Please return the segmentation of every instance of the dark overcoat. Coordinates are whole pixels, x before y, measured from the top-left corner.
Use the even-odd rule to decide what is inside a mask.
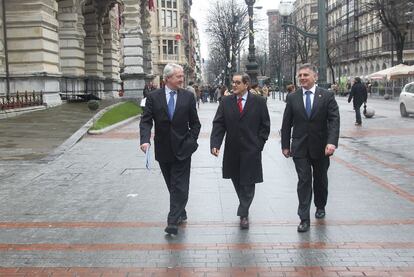
[[[284,112],[281,133],[281,143],[282,149],[290,149],[292,157],[303,158],[309,156],[314,159],[319,159],[325,156],[325,148],[327,144],[332,144],[338,147],[340,122],[339,109],[333,92],[317,87],[315,93],[310,118],[307,116],[304,104],[302,87],[293,93],[287,95],[285,111]]]
[[[146,99],[146,105],[140,121],[140,143],[150,143],[151,131],[154,121],[155,125],[154,139],[155,147],[155,160],[162,162],[172,162],[176,159],[183,160],[191,156],[196,150],[198,146],[197,141],[201,126],[197,112],[195,99],[193,94],[186,90],[180,88],[177,92],[177,99],[173,117],[171,121],[168,116],[168,108],[166,98],[165,89],[162,88],[149,93]]]
[[[270,120],[266,100],[262,97],[249,92],[247,98],[242,114],[239,112],[235,95],[230,95],[222,98],[213,121],[213,126],[210,141],[210,149],[215,148],[220,149],[224,136],[226,136],[223,158],[223,165],[222,170],[223,178],[239,178],[242,185],[259,183],[263,181],[261,154],[266,141],[270,132]]]
[[[357,83],[354,83],[351,89],[348,99],[348,104],[353,98],[353,106],[357,108],[360,108],[363,103],[366,102],[367,102],[367,90],[365,85],[360,82],[355,82]]]

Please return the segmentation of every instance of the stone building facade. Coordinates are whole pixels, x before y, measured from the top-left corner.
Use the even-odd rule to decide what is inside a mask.
[[[200,43],[196,21],[190,17],[190,13],[192,4],[192,0],[158,0],[156,12],[152,14],[151,21],[152,54],[154,78],[154,83],[158,86],[162,86],[162,77],[163,69],[167,63],[175,63],[183,65],[186,82],[192,81],[197,82],[201,82],[201,66]]]
[[[152,78],[150,10],[149,12],[147,0],[22,0],[4,1],[0,18],[1,25],[0,46],[0,95],[11,94],[23,91],[42,91],[44,95],[44,102],[49,106],[61,104],[61,96],[66,94],[89,93],[101,98],[117,97],[122,88],[125,97],[138,98],[142,96],[145,80]]]

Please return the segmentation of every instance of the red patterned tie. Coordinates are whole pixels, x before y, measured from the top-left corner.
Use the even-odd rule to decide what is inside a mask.
[[[237,101],[238,109],[239,107],[239,112],[242,113],[243,109],[242,100],[244,99],[242,97],[238,97]]]

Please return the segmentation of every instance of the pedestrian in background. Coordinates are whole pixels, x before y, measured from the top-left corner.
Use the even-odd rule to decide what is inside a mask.
[[[327,202],[328,190],[328,180],[327,173],[330,162],[329,158],[334,152],[338,145],[340,119],[338,106],[333,92],[324,89],[315,85],[317,75],[314,66],[310,64],[305,64],[299,67],[298,76],[301,88],[294,92],[287,95],[281,130],[282,143],[282,153],[286,158],[293,157],[298,177],[297,191],[299,200],[298,213],[301,221],[297,229],[298,232],[307,232],[310,227],[310,209],[312,198],[312,186],[314,191],[314,201],[316,208],[315,217],[319,219],[325,217],[325,207]]]
[[[362,104],[367,102],[367,91],[366,87],[362,82],[359,76],[354,78],[354,83],[352,86],[348,99],[348,103],[350,103],[353,98],[353,107],[355,111],[356,120],[355,123],[356,126],[361,126],[362,124],[361,113],[360,109],[362,105]]]
[[[288,94],[294,92],[295,92],[296,88],[294,84],[290,84],[286,86],[286,87]]]
[[[191,91],[189,92],[193,93],[193,95],[196,101],[197,101],[197,96],[194,86],[194,82],[192,81],[191,80],[186,88],[186,90]]]
[[[155,158],[159,163],[160,167],[170,195],[170,208],[167,220],[167,226],[164,231],[169,234],[177,234],[178,230],[178,225],[187,220],[187,214],[185,209],[188,199],[191,158],[192,153],[195,152],[198,146],[197,141],[201,126],[198,116],[194,97],[192,93],[181,88],[183,84],[184,76],[183,69],[180,65],[174,64],[167,64],[164,69],[163,76],[165,87],[154,91],[147,96],[146,104],[144,110],[140,123],[140,147],[143,152],[149,151],[151,131],[154,122],[155,124],[155,132],[154,137],[155,149]]]
[[[240,218],[240,229],[249,229],[249,209],[255,193],[255,184],[263,182],[262,165],[262,158],[261,154],[270,132],[270,119],[265,99],[259,95],[253,94],[249,89],[250,79],[248,75],[244,73],[234,73],[232,82],[233,94],[222,98],[213,121],[213,126],[210,139],[210,146],[211,152],[216,158],[219,154],[224,135],[226,136],[225,143],[222,172],[223,178],[232,180],[235,189],[239,200],[239,204],[237,214]]]

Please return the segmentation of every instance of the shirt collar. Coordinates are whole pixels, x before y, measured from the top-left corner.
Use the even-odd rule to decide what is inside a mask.
[[[302,87],[302,92],[304,96],[305,94],[306,91],[311,91],[314,96],[316,89],[316,85],[315,85],[310,89],[306,89]]]
[[[247,100],[248,92],[249,91],[245,91],[243,95],[242,94],[242,98],[245,102]],[[238,95],[237,98],[239,97]]]
[[[165,85],[165,92],[167,96],[169,96],[171,91],[175,91],[177,93],[179,92],[177,90],[173,90],[169,88],[169,87]]]

